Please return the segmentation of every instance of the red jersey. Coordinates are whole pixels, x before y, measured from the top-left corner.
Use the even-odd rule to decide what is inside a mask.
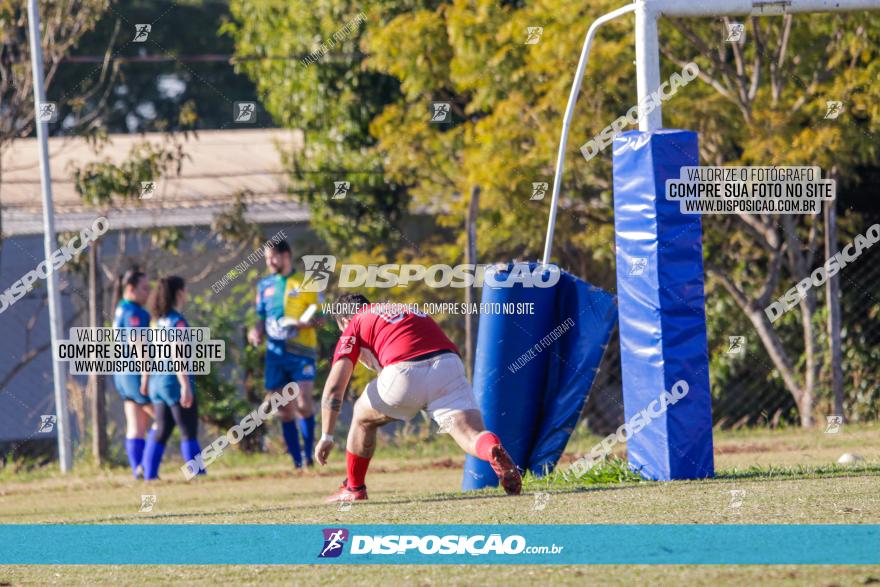
[[[367,350],[376,358],[381,367],[415,358],[433,352],[446,350],[459,354],[459,350],[430,316],[391,304],[372,304],[352,317],[338,341],[332,362],[344,357],[349,358],[354,364],[358,359],[362,350]]]

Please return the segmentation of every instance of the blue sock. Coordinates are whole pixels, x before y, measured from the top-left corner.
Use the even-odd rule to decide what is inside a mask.
[[[155,429],[151,427],[148,431],[145,444],[145,448],[141,450],[141,459],[140,464],[143,472],[145,471],[147,466],[146,457],[146,447],[155,442],[154,439]]]
[[[165,449],[165,445],[156,441],[152,432],[146,442],[143,458],[144,476],[145,480],[157,479],[160,464]]]
[[[298,419],[298,426],[303,439],[303,448],[306,462],[309,466],[313,465],[313,459],[312,457],[314,441],[315,419],[314,414],[306,418],[302,418]]]
[[[292,456],[296,468],[302,468],[302,456],[299,441],[299,437],[296,424],[293,420],[288,422],[282,422],[282,430],[289,454]]]
[[[181,440],[180,447],[181,455],[186,463],[192,460],[201,453],[201,449],[197,439],[188,439],[186,440]],[[207,473],[204,468],[199,468],[198,475],[203,475]]]
[[[141,462],[143,457],[145,442],[143,438],[126,438],[125,447],[133,475],[137,476],[137,469]]]

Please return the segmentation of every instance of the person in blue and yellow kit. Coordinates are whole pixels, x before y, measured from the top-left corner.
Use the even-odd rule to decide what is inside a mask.
[[[267,244],[265,251],[266,263],[272,274],[258,281],[256,303],[258,321],[248,334],[249,341],[257,347],[266,338],[266,350],[264,382],[267,395],[279,391],[293,381],[300,387],[296,400],[279,409],[285,443],[296,468],[302,468],[304,453],[306,466],[312,466],[315,422],[314,412],[313,385],[316,373],[317,345],[317,328],[323,320],[316,312],[304,322],[300,321],[309,306],[321,304],[322,297],[319,293],[302,291],[302,280],[295,275],[291,248],[285,240]],[[300,445],[297,424],[303,440],[303,446]]]
[[[176,423],[180,433],[180,449],[184,462],[188,462],[201,452],[198,440],[198,414],[193,374],[180,373],[150,373],[149,378],[149,395],[155,414],[155,425],[144,449],[144,480],[157,479],[160,464],[168,440]],[[150,299],[150,309],[155,319],[153,327],[167,329],[188,328],[189,324],[180,312],[186,303],[187,297],[184,280],[176,275],[160,279]],[[198,474],[204,474],[205,470],[200,470]]]
[[[124,403],[126,426],[125,447],[133,475],[137,478],[143,477],[142,460],[145,447],[144,437],[150,424],[150,419],[153,415],[152,409],[147,390],[147,375],[139,373],[114,373],[113,379],[115,387]],[[150,315],[144,307],[150,293],[150,285],[146,274],[136,269],[132,269],[125,272],[117,281],[116,298],[118,302],[115,309],[113,324],[114,328],[145,328],[150,326]]]

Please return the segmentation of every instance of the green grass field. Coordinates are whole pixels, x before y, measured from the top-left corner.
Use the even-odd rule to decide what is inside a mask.
[[[179,457],[163,465],[163,480],[149,485],[134,481],[122,467],[99,469],[82,465],[68,478],[46,469],[14,472],[10,466],[0,473],[0,523],[207,523],[320,523],[324,524],[399,523],[571,524],[880,523],[880,429],[847,425],[840,434],[798,430],[721,432],[716,435],[716,480],[663,483],[636,481],[619,466],[607,465],[600,475],[575,483],[556,475],[548,479],[527,478],[523,497],[506,498],[497,490],[468,494],[460,493],[463,457],[445,435],[381,443],[368,477],[371,501],[354,503],[347,512],[321,501],[344,477],[344,458],[337,452],[330,467],[294,474],[284,454],[248,456],[231,451],[211,465],[208,476],[186,484],[179,472]],[[0,584],[169,583],[215,584],[226,579],[240,583],[329,584],[480,584],[517,585],[549,580],[554,584],[581,584],[592,581],[613,585],[642,580],[655,584],[696,585],[738,584],[751,580],[764,584],[859,585],[880,582],[880,568],[811,566],[803,567],[628,567],[608,566],[548,567],[486,566],[380,567],[279,566],[171,567],[15,567],[0,567]],[[584,453],[598,439],[579,434],[571,440],[564,461]],[[840,466],[835,461],[844,452],[856,453],[866,459],[856,465]],[[158,496],[152,513],[138,512],[144,492]],[[550,494],[542,510],[535,495],[536,491]]]

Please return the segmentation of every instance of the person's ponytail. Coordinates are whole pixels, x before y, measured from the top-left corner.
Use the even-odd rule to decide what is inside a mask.
[[[185,288],[185,283],[182,277],[176,276],[161,277],[157,282],[152,292],[149,303],[149,308],[152,315],[157,318],[167,316],[171,311],[175,309],[175,304],[177,297],[177,293]]]

